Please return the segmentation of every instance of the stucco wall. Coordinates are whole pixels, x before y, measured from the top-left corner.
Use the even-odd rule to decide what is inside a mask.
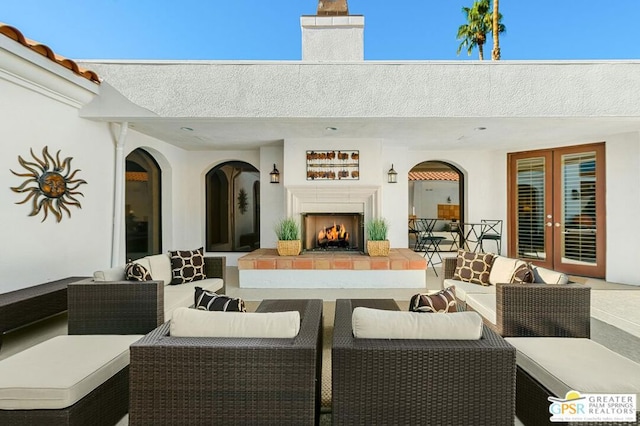
[[[0,293],[70,276],[87,275],[110,262],[113,189],[113,143],[107,124],[79,119],[76,107],[51,97],[49,93],[18,85],[0,77],[0,92],[3,100],[0,104],[0,133],[4,153],[0,157],[0,185],[3,203],[0,213],[2,228],[0,240],[0,268],[2,275],[0,282]],[[61,160],[72,156],[71,169],[80,169],[75,178],[83,179],[88,183],[77,188],[84,196],[77,196],[83,208],[69,207],[71,218],[65,214],[58,224],[52,214],[42,223],[43,213],[29,217],[32,207],[31,200],[22,205],[14,204],[23,200],[26,194],[15,193],[9,188],[21,185],[26,178],[14,176],[10,170],[20,173],[28,172],[18,163],[18,155],[27,161],[35,162],[29,151],[32,147],[35,157],[42,159],[42,149],[46,146],[54,157],[59,149]]]
[[[637,224],[640,211],[640,192],[637,188],[640,184],[640,133],[636,132],[609,136],[606,141],[606,170],[607,186],[606,190],[607,274],[607,281],[640,285],[640,274],[637,273],[636,266],[640,257],[640,228]]]

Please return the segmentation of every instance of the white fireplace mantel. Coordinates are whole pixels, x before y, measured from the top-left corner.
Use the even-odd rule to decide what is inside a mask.
[[[363,213],[365,221],[378,217],[381,210],[380,201],[380,186],[343,186],[339,185],[323,186],[314,186],[306,185],[304,186],[286,186],[287,200],[286,210],[289,217],[297,217],[304,213]]]

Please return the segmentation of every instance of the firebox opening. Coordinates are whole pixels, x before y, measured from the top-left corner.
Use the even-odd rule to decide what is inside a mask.
[[[363,214],[359,213],[306,213],[302,215],[303,219],[303,249],[306,251],[363,251],[364,241],[364,235]]]

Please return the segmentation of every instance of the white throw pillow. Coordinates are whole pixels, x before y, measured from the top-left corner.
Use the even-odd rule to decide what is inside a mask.
[[[552,270],[537,266],[533,266],[532,269],[534,277],[534,283],[557,284],[566,284],[570,281],[566,274]]]
[[[455,340],[477,340],[481,338],[483,329],[481,316],[475,312],[435,313],[421,313],[375,309],[363,307],[356,307],[352,314],[352,329],[355,338],[404,339]]]
[[[263,313],[228,312],[218,311],[204,311],[183,307],[179,307],[173,311],[170,327],[170,336],[181,337],[233,337],[256,338],[292,338],[298,335],[300,327],[300,315],[298,311]]]
[[[517,259],[501,256],[496,256],[491,267],[489,278],[489,283],[493,285],[500,283],[510,283],[514,272],[518,265],[519,266],[518,262],[523,262]]]

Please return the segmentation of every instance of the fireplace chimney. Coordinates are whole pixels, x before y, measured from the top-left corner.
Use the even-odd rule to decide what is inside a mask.
[[[347,0],[319,0],[315,16],[301,16],[302,40],[302,61],[339,62],[360,61],[364,60],[364,17],[360,15],[349,15]]]

